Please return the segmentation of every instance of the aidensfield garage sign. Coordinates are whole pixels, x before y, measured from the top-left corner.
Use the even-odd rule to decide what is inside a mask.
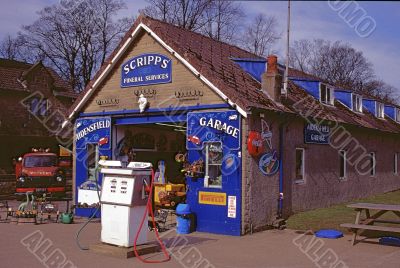
[[[121,87],[131,87],[149,85],[153,84],[157,84],[170,83],[172,80],[172,64],[171,59],[164,55],[151,53],[152,54],[142,54],[137,56],[130,59],[121,66]]]

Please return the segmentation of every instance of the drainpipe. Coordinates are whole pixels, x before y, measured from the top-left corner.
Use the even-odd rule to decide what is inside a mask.
[[[283,168],[284,148],[284,130],[287,125],[287,118],[284,113],[283,116],[284,116],[284,120],[279,126],[279,149],[280,153],[279,162],[279,186],[278,207],[278,218],[281,219],[283,215],[283,200],[284,198],[283,193],[283,189],[284,175]]]

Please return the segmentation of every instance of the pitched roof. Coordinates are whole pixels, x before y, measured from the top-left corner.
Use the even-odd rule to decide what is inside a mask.
[[[293,108],[293,104],[311,96],[302,89],[290,81],[288,98],[281,103],[276,103],[260,91],[261,85],[255,79],[231,59],[234,58],[241,58],[259,60],[266,60],[237,47],[210,38],[205,36],[167,23],[145,16],[141,15],[126,34],[119,45],[109,57],[94,77],[71,108],[69,119],[73,119],[75,112],[83,107],[84,103],[88,100],[91,93],[95,91],[105,73],[111,69],[123,50],[139,28],[157,36],[163,42],[192,66],[197,71],[227,96],[231,102],[236,104],[246,111],[254,108],[285,112],[298,115],[299,111]],[[324,118],[342,123],[400,133],[400,125],[388,120],[381,120],[368,113],[362,114],[356,114],[337,101],[332,108],[311,100],[297,107],[305,110],[313,107],[317,111],[323,111]],[[319,78],[294,69],[289,69],[289,76],[321,81]],[[283,72],[283,66],[279,66],[279,71]]]
[[[147,27],[186,61],[203,76],[227,96],[230,101],[236,104],[246,111],[253,107],[275,110],[281,110],[280,106],[264,96],[260,90],[260,84],[234,62],[230,58],[242,58],[263,59],[258,56],[244,50],[240,48],[223,42],[217,41],[205,36],[158,20],[142,15],[140,15],[133,25],[128,31],[118,46],[108,58],[89,84],[87,86],[70,110],[70,120],[76,108],[79,108],[80,103],[103,73],[112,64],[112,60],[118,53],[133,34],[137,28],[144,24]]]
[[[43,65],[40,61],[35,64],[31,64],[23,62],[13,60],[5,59],[0,58],[0,90],[26,91],[25,87],[23,86],[22,82],[30,73],[34,71],[37,67],[42,66],[48,71],[53,80],[53,84],[57,91],[62,91],[65,96],[73,98],[77,98],[77,95],[67,82],[63,79],[52,69]]]

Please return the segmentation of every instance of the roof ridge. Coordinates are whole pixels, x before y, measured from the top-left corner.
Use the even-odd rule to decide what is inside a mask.
[[[210,37],[204,34],[184,28],[168,22],[157,19],[147,15],[142,14],[137,18],[140,19],[146,19],[155,21],[171,27],[171,26],[183,31],[206,38],[210,39],[211,41],[225,45],[236,48],[241,51],[251,55],[258,59],[265,59],[265,57],[259,56],[238,46],[238,45],[228,43],[228,42],[217,40]]]

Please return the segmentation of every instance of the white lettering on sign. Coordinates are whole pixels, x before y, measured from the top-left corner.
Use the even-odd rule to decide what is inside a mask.
[[[145,66],[153,65],[155,66],[160,65],[161,69],[166,69],[170,60],[168,59],[163,59],[159,56],[149,55],[143,55],[143,56],[133,59],[128,63],[124,65],[123,69],[125,73],[126,74],[127,74],[132,70]],[[151,80],[155,80],[153,79],[148,79]]]
[[[209,127],[222,131],[235,138],[238,138],[239,133],[239,129],[227,124],[228,123],[224,123],[219,120],[211,118],[207,120],[205,117],[201,117],[199,121],[200,125],[204,127]]]
[[[236,218],[236,196],[228,196],[228,217],[231,218]]]
[[[76,136],[76,140],[79,140],[84,137],[88,134],[99,129],[108,128],[110,128],[110,121],[106,120],[102,120],[104,121],[99,121],[92,124],[78,132]]]

